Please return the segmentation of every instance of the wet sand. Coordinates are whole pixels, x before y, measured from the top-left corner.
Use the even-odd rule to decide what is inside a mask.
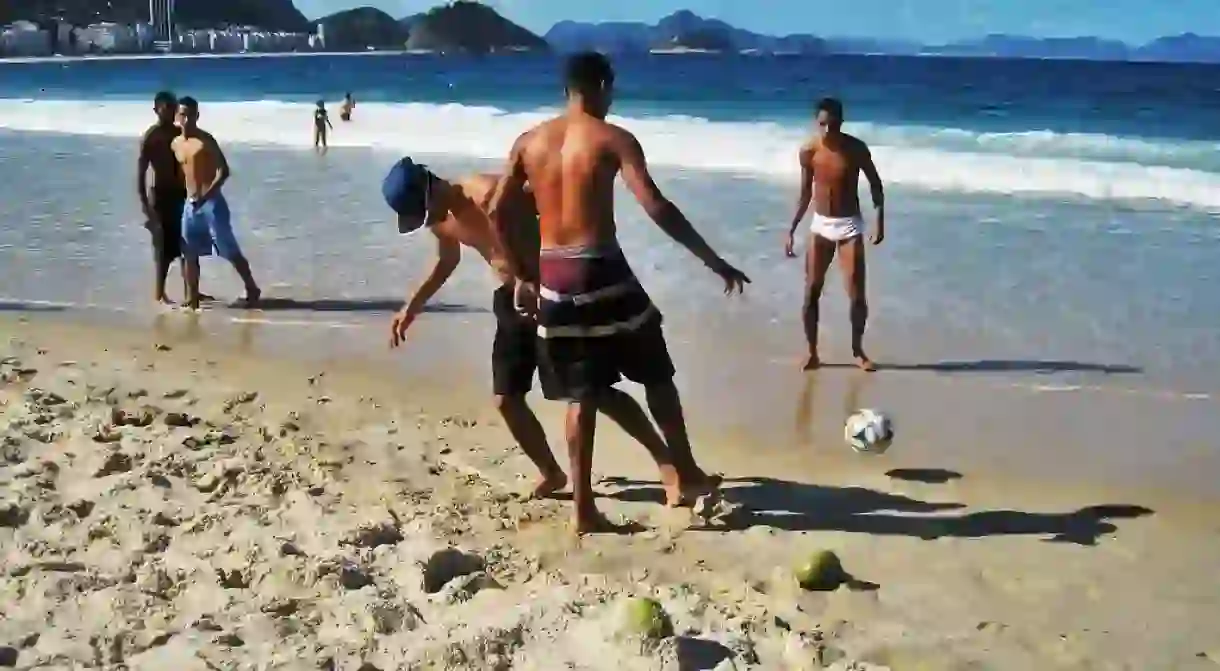
[[[598,446],[599,506],[612,518],[642,526],[634,535],[574,538],[566,501],[524,501],[520,496],[535,476],[482,396],[421,370],[389,371],[375,357],[275,358],[240,347],[240,331],[182,328],[177,318],[157,332],[80,323],[61,315],[9,312],[0,316],[0,398],[4,451],[0,475],[0,600],[7,605],[0,620],[0,659],[18,668],[651,669],[1208,669],[1220,660],[1219,530],[1211,507],[1121,488],[1052,487],[949,470],[896,449],[881,459],[852,459],[823,442],[816,452],[753,454],[724,447],[733,437],[699,441],[704,467],[726,473],[725,498],[733,509],[711,520],[665,507],[644,452],[608,426]],[[817,550],[835,550],[851,577],[829,592],[800,590],[791,569]],[[623,608],[637,595],[657,598],[673,623],[670,631],[646,640],[624,629]],[[555,405],[535,403],[557,449],[561,433]]]

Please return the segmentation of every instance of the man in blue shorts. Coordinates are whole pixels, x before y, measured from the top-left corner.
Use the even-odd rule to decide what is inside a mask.
[[[261,296],[261,291],[253,277],[248,263],[232,231],[230,210],[220,190],[231,174],[226,158],[214,137],[196,126],[199,114],[198,102],[189,96],[179,100],[177,120],[182,132],[171,145],[176,158],[181,165],[187,198],[182,217],[182,251],[186,260],[187,304],[188,309],[198,309],[200,301],[199,284],[199,257],[216,254],[231,263],[245,286],[246,295],[235,304],[240,307],[253,307]]]

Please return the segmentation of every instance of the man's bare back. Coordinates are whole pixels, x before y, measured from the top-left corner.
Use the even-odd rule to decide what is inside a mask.
[[[602,54],[586,53],[571,56],[566,67],[568,105],[565,113],[526,132],[515,141],[503,176],[487,208],[501,247],[507,249],[508,272],[528,284],[527,261],[508,247],[503,198],[529,184],[533,190],[539,214],[540,238],[537,313],[539,341],[549,383],[542,386],[547,399],[568,401],[567,430],[577,533],[613,530],[593,504],[590,475],[596,413],[616,394],[626,398],[632,413],[643,411],[613,386],[624,378],[645,386],[652,416],[665,435],[666,449],[653,452],[670,505],[680,505],[716,485],[694,462],[674,380],[674,370],[662,332],[662,317],[634,275],[619,245],[614,210],[614,182],[619,175],[656,225],[698,257],[725,282],[725,294],[740,291],[749,278],[719,257],[673,204],[665,198],[650,175],[642,147],[631,133],[605,121],[612,99],[613,69]]]

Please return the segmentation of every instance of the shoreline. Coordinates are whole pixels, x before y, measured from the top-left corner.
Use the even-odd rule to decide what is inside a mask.
[[[277,668],[328,655],[344,670],[367,662],[384,669],[462,653],[467,668],[712,669],[845,668],[852,659],[882,668],[1112,668],[1211,668],[1220,657],[1212,635],[1220,618],[1220,586],[1211,579],[1220,543],[1209,508],[1088,490],[1021,486],[941,469],[894,469],[821,459],[816,480],[792,460],[732,459],[709,444],[700,452],[712,468],[726,471],[725,498],[743,508],[709,525],[659,505],[648,460],[614,431],[603,431],[596,459],[598,505],[607,516],[646,527],[632,536],[571,537],[568,502],[523,502],[516,497],[534,476],[485,399],[389,376],[372,361],[302,362],[231,352],[222,337],[187,342],[165,334],[12,314],[2,316],[6,383],[0,386],[9,453],[1,468],[7,523],[0,530],[0,592],[26,594],[16,617],[0,623],[0,645],[20,647],[18,664],[90,657],[89,635],[105,643],[134,670],[258,660]],[[620,608],[633,594],[657,597],[674,620],[677,635],[647,644],[620,641]],[[791,566],[824,549],[836,551],[855,580],[829,593],[793,589]],[[489,568],[460,576],[442,590],[420,590],[416,570],[449,545],[484,558]],[[554,446],[561,435],[553,406],[535,403]],[[194,428],[168,429],[162,417],[180,411],[203,422]],[[111,406],[131,417],[152,411],[154,422],[105,420]],[[42,406],[33,388],[63,396],[68,406]],[[81,605],[66,608],[64,584],[79,585]],[[232,585],[206,577],[216,570],[242,572]],[[361,541],[360,533],[395,535],[400,541]],[[88,499],[89,516],[62,515]],[[499,667],[481,654],[512,661]]]

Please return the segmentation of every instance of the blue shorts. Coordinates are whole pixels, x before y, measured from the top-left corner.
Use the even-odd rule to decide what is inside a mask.
[[[231,227],[231,214],[223,195],[217,194],[200,205],[188,202],[184,208],[182,219],[183,256],[193,256],[198,257],[216,255],[230,261],[242,258],[242,253]]]

